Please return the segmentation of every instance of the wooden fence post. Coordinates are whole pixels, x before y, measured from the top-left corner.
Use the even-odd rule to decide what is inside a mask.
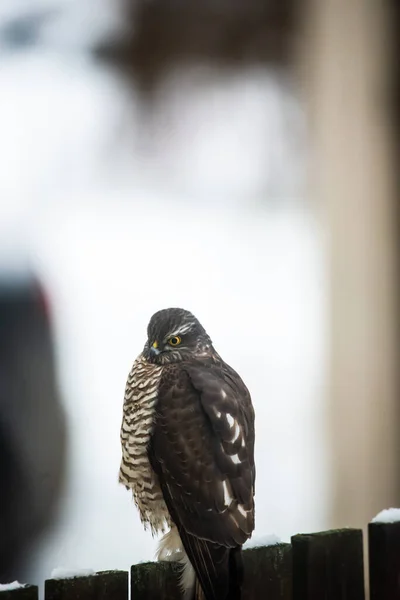
[[[362,531],[354,529],[344,529],[307,535],[297,535],[292,537],[293,557],[293,600],[364,600],[364,576]]]
[[[81,576],[63,579],[50,579],[45,581],[45,600],[128,600],[128,572],[124,571],[105,571],[89,576]],[[11,600],[15,600],[13,596]]]
[[[179,600],[181,596],[179,585],[179,578],[180,568],[177,563],[161,562],[147,562],[138,564],[131,566],[131,600]]]
[[[292,546],[289,544],[279,544],[275,545],[247,549],[243,552],[244,566],[244,575],[243,600],[258,600],[264,598],[271,600],[292,600]]]
[[[370,600],[400,600],[400,522],[390,523],[382,523],[377,522],[370,523],[368,528],[369,564]]]
[[[26,585],[26,586],[9,590],[0,591],[0,600],[38,600],[38,586]]]

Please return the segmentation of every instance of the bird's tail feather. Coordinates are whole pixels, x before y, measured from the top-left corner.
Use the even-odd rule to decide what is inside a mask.
[[[241,600],[242,596],[242,591],[243,577],[244,573],[241,547],[230,549],[229,558],[229,587],[227,597],[223,600]],[[196,576],[194,584],[193,593],[191,600],[207,600],[205,593],[204,593],[198,578]]]
[[[229,588],[228,595],[226,600],[241,600],[242,594],[242,588],[244,572],[243,567],[242,550],[241,546],[231,549],[229,556]]]
[[[194,591],[193,600],[206,600],[206,597],[203,591],[199,581],[197,577],[196,578],[195,582]]]

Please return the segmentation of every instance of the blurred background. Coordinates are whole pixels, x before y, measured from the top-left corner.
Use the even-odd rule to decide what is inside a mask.
[[[20,580],[41,583],[55,567],[105,569],[128,568],[132,563],[153,558],[157,543],[142,528],[130,495],[117,481],[120,457],[119,432],[125,383],[131,364],[144,345],[148,319],[159,308],[178,305],[193,311],[209,332],[219,353],[240,373],[250,389],[256,412],[257,509],[255,538],[274,533],[286,541],[292,534],[342,526],[363,527],[382,508],[400,505],[398,378],[398,143],[399,139],[398,4],[387,0],[229,0],[1,0],[0,15],[0,581]]]

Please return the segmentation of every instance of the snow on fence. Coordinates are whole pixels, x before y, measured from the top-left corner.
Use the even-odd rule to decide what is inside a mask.
[[[364,581],[363,538],[362,531],[357,529],[343,529],[311,534],[304,534],[293,536],[290,544],[278,543],[273,545],[252,548],[244,550],[245,576],[243,600],[358,600],[365,600]],[[369,557],[369,583],[371,600],[400,600],[400,522],[395,522],[385,510],[381,519],[377,518],[369,524],[368,533]],[[89,575],[50,579],[45,582],[45,600],[128,600],[128,571],[107,571]],[[131,569],[131,600],[179,600],[181,596],[178,583],[179,568],[173,563],[147,563],[135,564]],[[34,586],[20,586],[15,582],[9,586],[0,586],[0,600],[38,600],[38,588]]]

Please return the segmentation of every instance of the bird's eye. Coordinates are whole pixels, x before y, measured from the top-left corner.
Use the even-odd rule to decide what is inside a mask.
[[[181,338],[178,336],[171,336],[168,340],[168,344],[172,346],[178,346],[181,342]]]

